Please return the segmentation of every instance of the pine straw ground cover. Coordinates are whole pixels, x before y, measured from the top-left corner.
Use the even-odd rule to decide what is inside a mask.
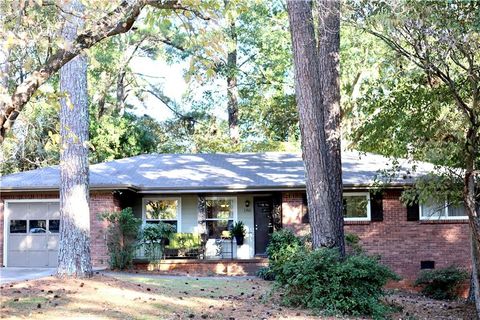
[[[6,319],[189,319],[319,319],[308,311],[282,307],[278,302],[280,297],[270,294],[272,283],[258,279],[236,278],[159,277],[137,274],[131,275],[121,273],[110,275],[96,274],[93,278],[86,280],[61,280],[51,277],[33,281],[28,281],[0,286],[0,317]],[[474,311],[473,307],[460,302],[441,302],[428,299],[412,294],[397,292],[389,295],[387,301],[396,305],[401,311],[391,316],[395,319],[473,319]]]

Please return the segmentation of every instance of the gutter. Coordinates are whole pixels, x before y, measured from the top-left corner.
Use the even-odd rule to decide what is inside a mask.
[[[141,194],[160,194],[158,193],[181,194],[210,193],[234,193],[288,191],[305,191],[306,185],[286,186],[237,186],[209,187],[201,188],[197,187],[157,188],[145,188],[128,184],[126,185],[91,186],[89,191],[102,191],[129,190]],[[378,187],[370,185],[360,184],[344,184],[343,189],[354,190],[377,189],[404,189],[404,188],[412,185],[412,183],[402,183],[400,184],[394,184],[383,187]],[[0,188],[0,193],[29,192],[57,192],[59,191],[58,187],[52,187],[36,188]]]

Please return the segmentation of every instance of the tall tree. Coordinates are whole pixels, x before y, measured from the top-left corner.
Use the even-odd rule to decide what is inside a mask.
[[[408,143],[411,153],[418,154],[430,146],[436,148],[430,154],[436,153],[437,160],[443,157],[448,161],[456,158],[453,164],[463,168],[463,186],[462,199],[469,217],[469,222],[472,234],[472,254],[473,276],[472,286],[475,296],[477,310],[480,315],[480,285],[478,273],[480,269],[480,194],[479,186],[480,140],[480,4],[476,2],[453,1],[443,2],[419,3],[407,1],[395,2],[354,2],[352,18],[361,29],[373,35],[384,42],[400,59],[398,67],[403,75],[411,69],[413,77],[406,84],[411,90],[398,94],[404,89],[405,83],[398,80],[391,97],[399,98],[389,112],[393,114],[404,114],[408,117],[398,119],[398,124],[390,120],[390,131],[395,131],[395,138],[410,137],[422,130],[416,128],[420,122],[428,126],[423,131],[433,133],[422,139],[420,144]],[[375,119],[370,125],[379,131],[386,126],[385,119],[385,115],[377,111]],[[420,112],[414,113],[415,109],[410,109],[409,95],[425,106]],[[441,116],[448,113],[449,118],[442,121],[435,120],[435,115]],[[408,123],[404,118],[415,119]]]
[[[319,20],[318,39],[315,30],[315,25],[313,16],[314,2],[307,0],[289,0],[287,2],[292,40],[294,62],[296,95],[297,101],[302,142],[302,149],[306,172],[306,185],[313,246],[318,247],[337,247],[341,254],[345,254],[343,225],[342,202],[342,189],[340,159],[340,138],[338,125],[339,107],[339,86],[338,71],[339,37],[339,24],[340,14],[338,1],[317,1],[315,5]],[[329,175],[338,175],[332,179]]]
[[[62,95],[60,113],[60,209],[61,223],[57,275],[62,276],[92,276],[92,266],[90,252],[90,226],[88,144],[89,134],[87,75],[87,60],[85,54],[80,54],[63,66],[60,70],[60,90]],[[63,37],[67,46],[73,42],[84,25],[84,21],[81,17],[84,9],[80,0],[73,0],[64,6],[64,10],[71,13],[66,20],[62,32]]]
[[[227,95],[228,103],[227,101],[228,120],[230,139],[234,145],[238,145],[240,139],[239,122],[239,104],[238,99],[239,99],[237,83],[238,64],[237,59],[237,31],[234,11],[227,10],[229,1],[227,0],[225,2],[227,26],[227,61],[226,65],[227,71]]]
[[[193,6],[183,5],[181,1],[173,0],[169,1],[161,0],[123,0],[112,10],[96,21],[89,21],[91,26],[76,37],[68,47],[64,46],[55,47],[60,41],[53,41],[48,35],[48,53],[43,61],[25,78],[21,75],[21,80],[12,93],[0,101],[0,143],[3,143],[6,134],[11,128],[24,107],[41,85],[45,83],[57,73],[61,67],[79,55],[83,50],[88,49],[104,39],[127,32],[130,30],[142,11],[147,6],[156,9],[178,11],[203,19],[208,19],[197,8],[202,5]],[[29,6],[39,6],[31,2],[22,2],[22,10],[15,9],[16,3],[12,2],[9,6],[11,12],[26,12]],[[56,2],[39,2],[44,5],[56,7]],[[88,13],[99,11],[94,8]],[[21,44],[26,41],[16,41]],[[31,44],[30,40],[25,42]],[[105,7],[109,7],[107,2]],[[35,27],[41,28],[41,25]]]

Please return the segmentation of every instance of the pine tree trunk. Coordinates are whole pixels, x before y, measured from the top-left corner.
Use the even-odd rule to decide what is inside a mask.
[[[236,26],[234,18],[227,14],[228,24],[228,32],[229,40],[227,56],[227,93],[228,103],[227,107],[228,115],[228,120],[230,139],[234,145],[238,145],[240,140],[239,119],[238,94],[237,79],[237,37]],[[225,1],[225,6],[227,7],[229,1]]]
[[[73,276],[77,277],[92,276],[92,267],[90,253],[90,225],[89,192],[88,141],[89,120],[88,115],[87,67],[86,57],[80,54],[60,69],[60,90],[62,94],[60,116],[61,149],[60,160],[60,203],[61,225],[57,275],[62,276]],[[76,36],[77,30],[83,26],[83,20],[76,16],[69,16],[61,33],[66,41],[72,41]],[[84,10],[80,0],[71,0],[65,7],[65,11],[80,13]]]
[[[341,118],[340,105],[340,77],[339,73],[340,67],[340,2],[332,0],[317,0],[315,9],[318,22],[317,29],[318,41],[319,69],[322,89],[322,93],[324,109],[324,127],[326,139],[327,161],[329,193],[331,215],[333,220],[331,227],[343,238],[344,237],[343,224],[343,189],[341,159],[341,131],[340,122]],[[341,247],[341,254],[344,255],[344,244]],[[343,243],[343,239],[339,241]]]
[[[466,167],[464,179],[464,185],[463,198],[468,216],[471,233],[471,240],[472,268],[471,291],[470,296],[474,297],[477,313],[477,318],[480,318],[480,284],[479,280],[480,260],[480,205],[478,205],[476,198],[479,191],[476,182],[478,178],[475,176],[476,168],[475,163],[479,153],[478,153],[480,141],[479,132],[479,128],[473,125],[467,132],[466,140],[467,142],[465,147],[466,153],[466,160],[465,158]]]
[[[312,231],[312,243],[314,248],[325,247],[337,247],[342,255],[344,254],[343,221],[343,216],[338,214],[338,210],[332,210],[332,204],[340,200],[333,201],[329,198],[333,196],[339,197],[339,193],[331,193],[338,190],[330,185],[334,179],[329,179],[329,146],[326,141],[331,138],[325,135],[332,131],[325,130],[325,115],[330,113],[325,110],[325,101],[329,101],[323,95],[323,83],[336,83],[329,80],[333,73],[321,75],[320,71],[325,65],[320,66],[320,59],[330,59],[330,57],[319,56],[315,34],[312,10],[312,1],[288,0],[287,4],[292,40],[294,63],[296,95],[302,141],[302,148],[306,174],[306,184],[310,223]]]

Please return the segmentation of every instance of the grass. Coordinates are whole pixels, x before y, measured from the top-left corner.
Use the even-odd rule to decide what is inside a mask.
[[[113,273],[109,275],[96,275],[90,279],[59,279],[52,277],[34,281],[28,281],[0,287],[0,318],[7,319],[135,319],[143,320],[160,319],[298,319],[320,319],[313,316],[310,311],[289,308],[279,305],[278,295],[271,293],[272,283],[258,279],[218,277],[205,278],[187,277],[162,277],[137,274]],[[459,302],[449,302],[448,308],[446,302],[434,301],[414,295],[393,292],[388,298],[391,303],[401,305],[401,311],[391,318],[446,319],[469,319],[475,309]]]

